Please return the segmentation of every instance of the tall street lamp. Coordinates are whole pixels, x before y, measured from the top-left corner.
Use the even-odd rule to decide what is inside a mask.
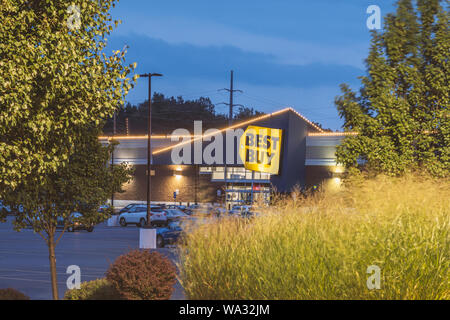
[[[150,215],[151,208],[150,204],[151,200],[150,198],[151,190],[151,106],[152,102],[151,87],[151,77],[160,77],[164,75],[157,73],[148,73],[146,74],[142,74],[138,77],[148,77],[148,128],[147,132],[148,136],[147,149],[147,218],[146,220],[147,226],[151,226],[151,213]]]

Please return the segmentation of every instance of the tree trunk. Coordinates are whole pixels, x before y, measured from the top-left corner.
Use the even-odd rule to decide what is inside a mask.
[[[54,234],[50,234],[48,240],[49,257],[50,267],[51,276],[52,292],[53,298],[54,300],[58,300],[58,296],[57,277],[56,266],[55,247]]]

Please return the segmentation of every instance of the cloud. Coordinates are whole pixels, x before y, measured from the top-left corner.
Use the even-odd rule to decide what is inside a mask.
[[[127,56],[127,62],[138,62],[137,72],[161,72],[165,77],[155,79],[152,87],[156,91],[175,96],[181,95],[189,99],[208,95],[215,104],[228,101],[227,93],[216,90],[229,85],[229,70],[235,70],[235,87],[244,90],[244,95],[235,94],[236,102],[267,112],[276,110],[281,106],[291,106],[315,121],[321,122],[327,127],[337,129],[341,124],[334,105],[334,97],[340,93],[339,83],[348,83],[356,90],[359,86],[358,76],[365,74],[363,60],[367,56],[370,36],[366,26],[366,7],[373,3],[369,0],[348,0],[343,2],[334,0],[309,1],[305,0],[290,0],[275,2],[271,0],[250,0],[246,1],[232,0],[224,2],[205,0],[188,1],[182,0],[172,0],[155,3],[147,0],[132,0],[131,4],[127,1],[121,1],[113,11],[113,16],[124,21],[110,39],[109,49],[121,49],[127,43],[130,47]],[[126,99],[134,104],[147,98],[147,81],[141,78]],[[383,15],[393,10],[393,0],[380,3]],[[225,105],[216,105],[220,112],[227,111]]]
[[[140,20],[140,28],[136,28],[133,22],[128,22],[117,30],[116,34],[125,36],[138,34],[156,39],[162,39],[166,42],[174,45],[187,44],[205,47],[213,46],[220,47],[228,46],[251,52],[257,52],[271,55],[279,64],[302,65],[316,63],[326,63],[353,66],[359,68],[363,68],[363,60],[367,52],[367,39],[346,43],[334,43],[322,41],[288,39],[284,37],[250,32],[234,27],[208,21],[182,17],[173,17],[169,19],[165,17],[147,17]],[[308,34],[312,31],[305,28],[303,33]]]
[[[302,87],[306,87],[339,85],[340,83],[353,81],[359,76],[363,74],[363,70],[353,66],[328,63],[313,63],[302,65],[280,63],[275,55],[255,52],[245,51],[239,48],[231,46],[198,46],[190,44],[173,44],[160,40],[141,35],[134,34],[127,36],[112,36],[108,42],[108,50],[119,49],[126,44],[130,46],[127,56],[127,62],[138,62],[138,72],[160,72],[169,78],[190,78],[205,79],[209,81],[222,80],[225,73],[232,69],[238,72],[241,80],[250,84],[259,85]]]

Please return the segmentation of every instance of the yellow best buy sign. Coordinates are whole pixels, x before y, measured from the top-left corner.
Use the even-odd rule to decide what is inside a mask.
[[[282,130],[255,126],[249,126],[241,137],[240,141],[239,154],[246,169],[260,172],[264,172],[274,174],[279,174],[279,167],[281,150],[282,136]]]

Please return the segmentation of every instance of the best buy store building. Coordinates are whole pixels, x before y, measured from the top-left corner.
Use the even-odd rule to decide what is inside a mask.
[[[325,132],[292,108],[288,108],[236,124],[209,135],[180,136],[175,139],[170,136],[152,134],[151,201],[158,202],[208,203],[244,204],[259,200],[269,201],[272,192],[286,193],[296,188],[305,188],[322,185],[328,188],[335,188],[339,186],[343,168],[336,164],[335,153],[336,147],[345,136],[354,133],[331,133]],[[131,201],[145,201],[147,180],[147,136],[117,136],[113,138],[120,142],[114,153],[114,164],[125,162],[135,168],[133,180],[124,186],[125,193],[115,194],[115,205],[119,206]],[[276,170],[255,165],[248,164],[244,167],[243,161],[251,160],[252,150],[247,150],[247,158],[242,148],[252,143],[241,136],[242,131],[258,127],[267,128],[270,138],[276,131],[280,133],[278,149],[279,155]],[[213,161],[202,156],[211,146],[211,142],[222,140],[222,154],[216,150],[213,154]],[[182,149],[182,161],[172,155]],[[104,144],[112,137],[99,137]],[[267,146],[268,139],[258,140]],[[275,156],[268,151],[268,158]],[[275,137],[271,145],[277,142]]]

